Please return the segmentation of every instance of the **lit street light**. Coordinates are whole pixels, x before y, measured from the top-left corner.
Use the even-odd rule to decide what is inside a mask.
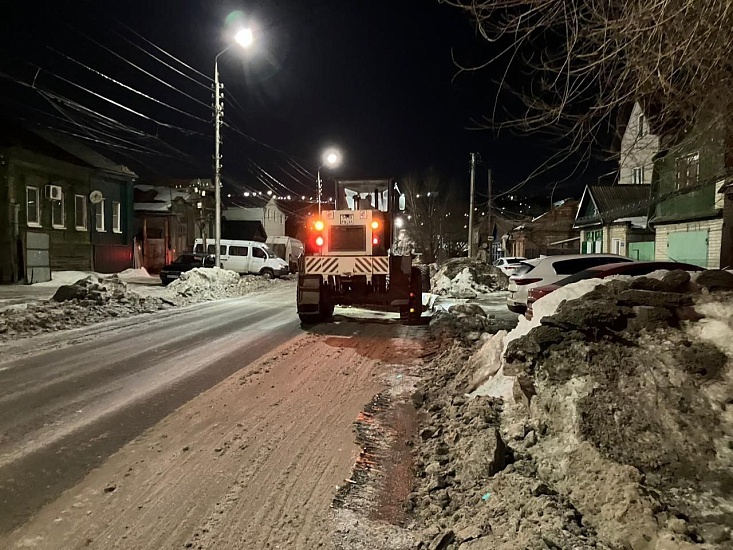
[[[317,183],[319,215],[321,214],[322,192],[322,182],[320,173],[321,169],[325,167],[334,168],[341,162],[341,153],[337,150],[332,148],[326,150],[323,154],[322,159],[323,163],[318,167],[317,174]]]
[[[249,46],[253,43],[253,34],[251,28],[241,28],[234,36],[234,42],[230,44],[215,56],[214,71],[214,92],[215,102],[214,106],[215,122],[215,149],[214,153],[215,167],[214,179],[215,197],[215,266],[220,267],[221,221],[221,160],[220,149],[221,139],[220,135],[221,131],[221,124],[223,116],[222,93],[222,86],[219,80],[218,58],[230,49],[235,43],[245,48]]]

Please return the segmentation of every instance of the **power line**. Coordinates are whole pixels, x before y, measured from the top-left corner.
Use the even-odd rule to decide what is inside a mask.
[[[152,42],[119,20],[115,19],[117,23],[153,47],[160,52],[164,54],[183,66],[206,79],[213,84],[213,79],[177,58],[168,52]],[[172,67],[166,65],[200,85],[207,88],[209,86],[204,85],[193,79],[193,78],[178,71]],[[141,47],[137,46],[139,48],[143,51]],[[132,43],[129,39],[128,42]],[[153,56],[147,52],[149,55]]]
[[[158,82],[192,100],[208,109],[210,107],[207,103],[203,102],[191,95],[165,81],[142,68],[130,61],[123,56],[115,52],[89,36],[85,33],[77,29],[71,25],[67,24],[71,29],[111,54]]]
[[[211,121],[194,115],[164,102],[137,90],[136,89],[94,69],[75,59],[61,52],[50,46],[47,46],[47,48],[71,62],[76,64],[101,77],[112,82],[117,85],[140,96],[198,121],[209,124]]]
[[[195,135],[206,136],[206,134],[159,121],[122,104],[106,97],[83,86],[54,73],[42,68],[43,67],[35,66],[40,70],[72,86],[82,90],[108,103],[139,117],[154,123],[161,127],[177,130],[190,135]]]

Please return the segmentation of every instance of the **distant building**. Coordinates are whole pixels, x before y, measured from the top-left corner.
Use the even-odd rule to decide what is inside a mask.
[[[506,243],[506,255],[533,258],[543,255],[572,254],[579,252],[580,231],[573,227],[579,203],[577,200],[559,201],[559,205],[539,216],[512,229],[509,233]]]
[[[264,204],[261,203],[261,199],[255,199],[241,206],[229,206],[224,213],[223,217],[226,222],[260,222],[264,230],[266,236],[282,236],[286,235],[286,224],[287,216],[284,210],[280,206],[275,198],[271,198]]]
[[[612,253],[630,257],[639,260],[653,260],[655,256],[654,245],[654,234],[648,226],[650,185],[592,185],[585,188],[574,224],[575,228],[580,230],[580,253]]]
[[[21,281],[32,282],[48,281],[53,270],[93,270],[101,272],[116,272],[133,266],[133,184],[137,176],[130,170],[95,152],[80,141],[60,132],[48,130],[32,130],[4,123],[0,136],[0,171],[6,184],[0,187],[0,282],[9,283]]]
[[[203,232],[211,235],[210,225],[213,214],[212,201],[204,201],[206,190],[212,190],[211,180],[198,178],[189,180],[163,180],[136,184],[134,190],[134,199],[135,223],[134,232],[139,250],[140,264],[151,272],[156,272],[181,254],[192,250],[195,238],[200,237]]]

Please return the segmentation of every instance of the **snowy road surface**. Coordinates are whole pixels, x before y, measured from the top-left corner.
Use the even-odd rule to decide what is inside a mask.
[[[192,398],[276,347],[302,333],[295,314],[292,293],[282,291],[202,304],[152,315],[121,320],[86,328],[8,343],[0,347],[0,534],[16,526],[42,505],[75,483],[121,446]]]
[[[409,368],[420,363],[426,326],[401,326],[395,314],[337,308],[335,321],[304,330],[298,323],[292,294],[280,288],[246,297],[198,305],[76,330],[61,341],[57,335],[45,335],[3,346],[0,364],[0,548],[66,549],[71,548],[198,548],[215,549],[268,548],[334,548],[331,536],[331,503],[339,487],[348,478],[358,452],[352,426],[366,403],[390,384],[406,382]]]

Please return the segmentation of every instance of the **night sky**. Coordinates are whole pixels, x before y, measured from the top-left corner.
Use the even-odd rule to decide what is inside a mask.
[[[73,2],[17,2],[5,19],[7,32],[2,37],[0,96],[6,116],[87,135],[89,124],[108,155],[131,166],[143,176],[209,177],[213,144],[210,103],[214,56],[229,43],[231,33],[242,21],[250,22],[256,33],[256,46],[245,52],[235,47],[220,58],[221,79],[225,86],[224,182],[233,189],[264,189],[262,181],[273,183],[263,171],[281,183],[273,189],[306,194],[315,184],[301,168],[314,175],[324,146],[337,145],[344,153],[344,163],[335,173],[345,177],[396,177],[432,166],[456,180],[461,194],[467,195],[469,152],[481,153],[480,185],[485,185],[486,167],[493,168],[496,191],[506,190],[521,181],[554,150],[542,138],[472,130],[479,118],[492,112],[501,66],[457,76],[451,55],[467,63],[484,61],[491,52],[462,12],[432,0],[310,0],[285,0],[249,3],[212,0],[102,1],[80,0]],[[554,198],[581,193],[583,184],[592,183],[613,165],[593,163],[559,185]],[[557,170],[538,177],[522,189],[523,194],[549,197],[551,186],[575,169],[572,158]],[[499,112],[516,107],[508,95],[499,96]],[[115,120],[111,123],[81,112],[86,110]],[[18,83],[35,81],[36,90]],[[185,68],[165,51],[196,70]]]

